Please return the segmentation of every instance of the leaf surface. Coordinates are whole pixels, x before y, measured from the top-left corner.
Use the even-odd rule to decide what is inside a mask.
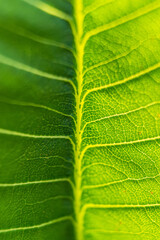
[[[160,170],[159,158],[160,152],[159,144],[160,134],[160,34],[159,26],[160,16],[160,2],[156,0],[74,0],[70,1],[64,0],[16,0],[12,1],[6,0],[0,2],[0,152],[0,239],[47,240],[112,240],[130,240],[159,239],[160,216],[159,212],[160,202],[159,174]]]

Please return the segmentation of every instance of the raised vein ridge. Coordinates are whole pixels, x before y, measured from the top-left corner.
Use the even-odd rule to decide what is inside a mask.
[[[81,216],[80,211],[81,213],[81,192],[82,194],[81,184],[82,176],[81,178],[82,173],[81,166],[81,141],[82,143],[81,134],[81,125],[82,113],[81,96],[82,92],[83,74],[83,53],[84,51],[83,46],[81,40],[82,40],[83,30],[83,24],[82,5],[82,1],[80,0],[75,0],[74,3],[74,11],[75,29],[74,33],[75,45],[76,58],[77,68],[77,91],[75,95],[76,105],[76,117],[77,121],[76,122],[75,139],[76,139],[74,156],[75,158],[74,181],[75,179],[74,198],[74,202],[75,222],[76,222],[75,227],[76,240],[82,240],[83,238],[83,225]]]

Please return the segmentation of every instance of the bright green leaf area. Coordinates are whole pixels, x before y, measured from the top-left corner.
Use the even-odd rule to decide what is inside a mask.
[[[160,0],[4,0],[0,0],[0,240],[160,240],[160,113]]]

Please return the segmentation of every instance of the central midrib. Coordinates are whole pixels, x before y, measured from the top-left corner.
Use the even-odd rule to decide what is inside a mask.
[[[76,122],[75,137],[76,141],[75,146],[75,161],[74,178],[75,182],[74,197],[74,202],[75,222],[75,226],[76,240],[82,240],[83,238],[83,225],[81,215],[81,192],[82,194],[81,185],[82,178],[81,176],[82,172],[81,167],[81,141],[82,143],[81,134],[81,123],[82,115],[81,96],[82,92],[83,74],[83,51],[84,51],[82,43],[83,27],[82,3],[82,0],[74,0],[74,17],[76,29],[74,35],[76,55],[77,71],[77,83],[76,104],[76,116],[77,120]]]

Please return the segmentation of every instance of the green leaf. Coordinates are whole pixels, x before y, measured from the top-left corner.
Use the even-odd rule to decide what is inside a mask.
[[[151,240],[160,239],[160,190],[159,186],[160,176],[160,33],[159,25],[160,19],[160,0],[54,0],[0,0],[0,180],[0,239],[5,240],[121,240]]]

